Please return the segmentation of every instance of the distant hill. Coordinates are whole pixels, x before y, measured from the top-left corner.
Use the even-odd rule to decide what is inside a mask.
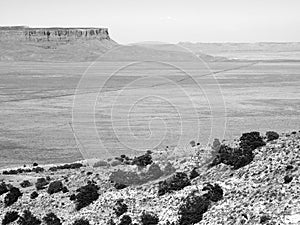
[[[198,52],[212,55],[216,56],[225,57],[230,59],[247,60],[267,60],[271,61],[278,60],[300,60],[300,42],[293,42],[281,43],[271,42],[249,43],[201,43],[180,42],[178,45],[189,49],[194,52],[198,53]]]

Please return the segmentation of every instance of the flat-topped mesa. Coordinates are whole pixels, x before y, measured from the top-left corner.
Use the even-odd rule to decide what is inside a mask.
[[[31,28],[24,26],[14,26],[10,27],[0,27],[0,40],[8,40],[31,41],[37,42],[44,41],[70,41],[79,39],[88,40],[86,39],[110,40],[109,34],[107,28]]]

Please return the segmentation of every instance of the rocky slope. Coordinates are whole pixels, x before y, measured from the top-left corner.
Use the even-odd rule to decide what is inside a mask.
[[[0,195],[0,220],[8,211],[17,211],[21,216],[24,209],[29,209],[35,217],[41,219],[48,213],[52,212],[59,217],[64,225],[71,224],[77,219],[86,218],[90,224],[151,224],[145,222],[145,212],[157,216],[160,224],[296,224],[300,224],[300,202],[299,197],[300,191],[299,187],[300,181],[299,175],[300,155],[300,132],[294,132],[290,134],[283,134],[276,140],[267,141],[265,145],[254,150],[254,157],[252,162],[237,169],[222,163],[212,167],[208,167],[202,163],[203,158],[201,154],[206,151],[199,146],[194,147],[195,152],[200,152],[196,156],[170,160],[161,160],[152,153],[154,163],[148,156],[139,159],[140,165],[152,164],[143,168],[136,165],[128,165],[130,160],[123,156],[119,159],[106,162],[98,162],[97,167],[84,166],[76,169],[53,168],[45,167],[45,171],[28,172],[12,175],[2,175],[1,179],[21,189],[22,195],[16,202],[9,206],[5,206],[5,194]],[[96,195],[96,199],[86,206],[78,210],[78,187],[83,187],[89,182],[88,192]],[[122,187],[118,186],[111,180],[112,174],[120,173],[120,170],[131,179],[141,179],[136,176],[148,178],[139,184],[128,184]],[[29,198],[31,194],[37,188],[33,186],[22,188],[19,183],[24,180],[28,180],[32,183],[36,183],[36,178],[46,177],[45,189],[37,190],[38,197],[34,199]],[[196,214],[203,209],[203,214],[199,215],[197,223],[188,223],[182,219],[182,212],[188,213],[194,211],[193,207],[197,207]],[[60,180],[63,185],[70,191],[64,193],[59,187],[57,193],[49,194],[49,183]],[[173,190],[159,194],[165,180],[169,186],[173,182]],[[189,178],[179,177],[178,172],[189,174]],[[236,146],[236,142],[222,142],[229,146]],[[84,191],[86,187],[79,190],[80,195],[85,197]],[[126,223],[128,216],[132,219],[132,223]],[[182,179],[188,179],[184,185],[182,185]],[[97,185],[98,189],[93,189],[93,184]],[[176,186],[179,180],[181,187]],[[177,175],[173,175],[176,169]],[[193,199],[199,200],[193,203]]]

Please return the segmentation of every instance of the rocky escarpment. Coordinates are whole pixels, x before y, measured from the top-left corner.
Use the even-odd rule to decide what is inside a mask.
[[[9,40],[28,41],[32,41],[36,42],[43,41],[70,41],[80,39],[86,40],[95,39],[102,40],[107,39],[105,40],[110,40],[109,34],[107,28],[32,28],[24,26],[15,26],[11,27],[0,27],[0,40]]]

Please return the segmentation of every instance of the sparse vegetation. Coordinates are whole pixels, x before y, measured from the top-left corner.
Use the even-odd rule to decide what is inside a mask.
[[[32,184],[27,180],[25,180],[21,182],[20,185],[22,188],[26,188],[32,186]]]
[[[211,201],[216,202],[222,199],[223,197],[223,191],[221,187],[217,184],[213,185],[209,183],[206,183],[203,189],[201,190],[204,191],[208,191],[207,196]]]
[[[34,199],[38,197],[38,193],[35,191],[33,191],[30,196],[31,199]]]
[[[1,182],[0,185],[0,196],[8,192],[9,191],[7,185],[3,182]]]
[[[150,152],[147,152],[147,153],[138,157],[135,157],[132,161],[132,165],[136,165],[140,167],[144,167],[148,165],[152,164],[153,160],[152,162],[152,157]]]
[[[132,224],[132,220],[130,216],[128,215],[123,215],[121,219],[120,218],[120,222],[119,225],[131,225]]]
[[[37,190],[41,190],[45,188],[46,188],[47,184],[48,186],[48,181],[44,178],[38,178],[36,183],[35,186]]]

